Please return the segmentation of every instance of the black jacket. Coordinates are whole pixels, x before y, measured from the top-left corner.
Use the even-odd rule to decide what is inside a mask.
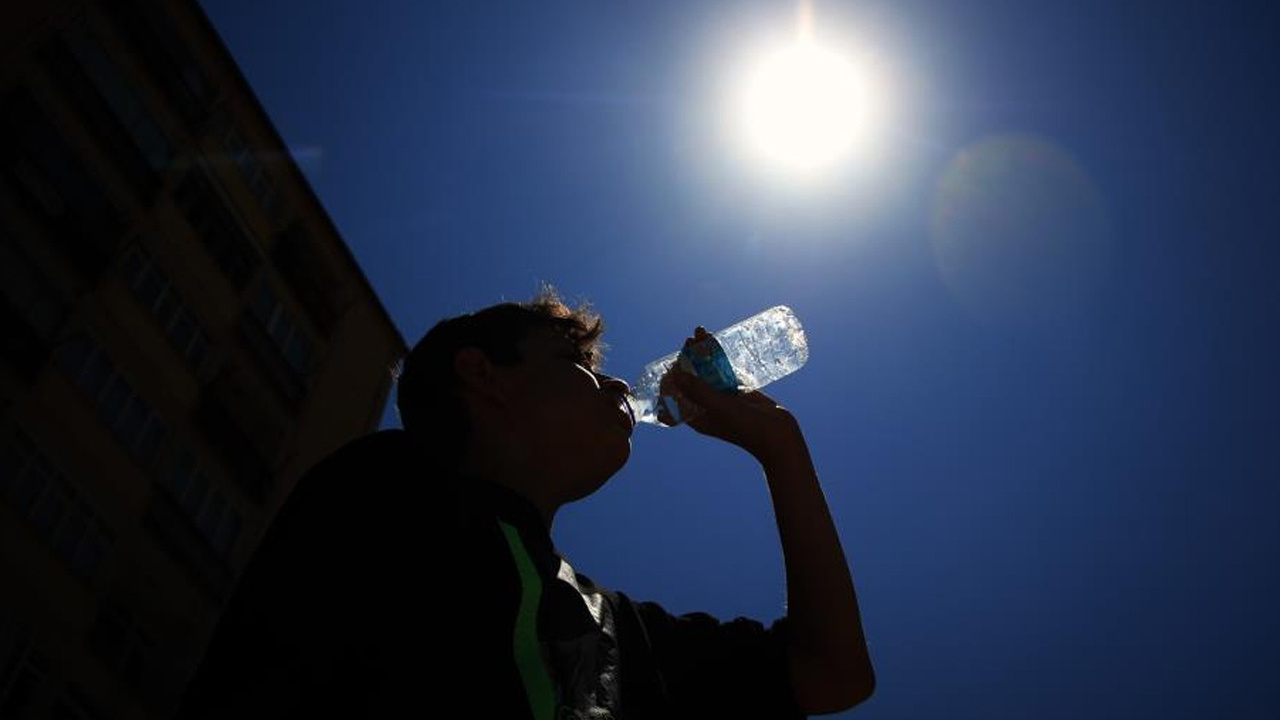
[[[179,719],[271,717],[394,717],[406,713],[492,718],[802,717],[791,695],[785,651],[786,619],[769,627],[743,617],[724,624],[703,613],[673,616],[655,603],[634,602],[624,594],[599,588],[559,557],[534,507],[519,495],[477,478],[433,478],[402,431],[384,431],[350,442],[303,477],[271,527],[237,587],[183,701]]]

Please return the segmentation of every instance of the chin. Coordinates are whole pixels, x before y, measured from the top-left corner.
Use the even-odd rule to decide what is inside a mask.
[[[608,474],[605,480],[606,481],[622,469],[626,464],[629,459],[631,451],[631,444],[629,438],[620,451],[616,464]]]
[[[584,478],[582,483],[578,485],[572,500],[578,500],[586,497],[594,493],[604,486],[615,474],[623,468],[629,458],[630,450],[629,442],[625,451],[618,457],[612,458],[607,462],[601,464],[600,472],[592,474],[591,478]]]

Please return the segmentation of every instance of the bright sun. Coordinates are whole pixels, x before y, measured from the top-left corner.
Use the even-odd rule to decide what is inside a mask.
[[[750,78],[743,95],[742,116],[747,136],[754,149],[766,157],[789,169],[807,171],[827,166],[849,154],[864,129],[867,112],[868,94],[856,68],[849,60],[802,37],[798,42],[766,57]]]

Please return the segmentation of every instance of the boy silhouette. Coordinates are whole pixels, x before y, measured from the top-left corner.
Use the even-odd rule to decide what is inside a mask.
[[[846,710],[871,696],[874,681],[851,575],[797,420],[763,393],[718,394],[699,379],[677,372],[667,378],[693,430],[740,447],[759,461],[768,483],[786,564],[787,616],[768,625],[743,617],[724,623],[702,612],[674,616],[658,605],[595,585],[556,552],[550,535],[557,509],[596,491],[627,462],[632,428],[625,382],[601,372],[603,323],[588,307],[568,308],[549,287],[528,303],[505,303],[440,322],[410,351],[400,372],[397,403],[404,429],[376,432],[345,445],[300,479],[238,584],[179,711],[179,718],[451,716],[486,718],[791,718]],[[702,327],[686,343],[706,337]]]

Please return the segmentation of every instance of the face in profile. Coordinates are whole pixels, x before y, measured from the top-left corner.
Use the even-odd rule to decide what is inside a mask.
[[[630,438],[633,428],[630,414],[625,408],[626,383],[603,373],[595,372],[585,365],[574,344],[550,328],[535,328],[521,344],[522,362],[510,369],[513,381],[509,399],[531,442],[526,445],[537,467],[546,468],[566,502],[581,498],[596,490],[625,465],[630,453]]]

